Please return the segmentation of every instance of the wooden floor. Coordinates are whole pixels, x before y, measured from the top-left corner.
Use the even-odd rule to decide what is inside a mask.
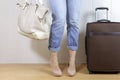
[[[51,72],[49,65],[45,64],[0,64],[0,80],[120,80],[120,74],[88,74],[88,71],[85,64],[81,64],[76,66],[77,68],[77,74],[73,77],[69,77],[67,74],[67,65],[64,64],[60,65],[61,69],[62,69],[63,73],[62,77],[54,77],[52,73]]]

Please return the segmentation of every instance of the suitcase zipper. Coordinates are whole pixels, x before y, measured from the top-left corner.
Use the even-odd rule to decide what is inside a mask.
[[[110,35],[115,36],[120,36],[120,32],[91,32],[87,35],[90,36],[100,36],[98,35],[102,36],[100,35],[107,36],[112,36]]]

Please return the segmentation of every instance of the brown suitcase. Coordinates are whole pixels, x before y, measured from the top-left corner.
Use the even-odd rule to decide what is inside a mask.
[[[107,73],[120,72],[120,23],[118,22],[111,22],[108,20],[100,20],[97,22],[89,23],[87,24],[86,37],[86,47],[87,63],[87,67],[90,73],[100,72],[105,73]],[[99,9],[108,9],[106,8],[96,8]]]

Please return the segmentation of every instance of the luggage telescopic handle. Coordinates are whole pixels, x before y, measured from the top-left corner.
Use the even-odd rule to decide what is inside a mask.
[[[112,22],[110,20],[102,19],[97,21],[98,22],[102,22],[100,23],[105,22]]]
[[[96,18],[97,22],[110,22],[112,21],[108,20],[108,12],[109,8],[105,7],[99,7],[95,9],[95,20]],[[107,19],[105,19],[97,20],[97,13],[96,12],[99,10],[106,10],[107,12],[106,11],[107,17],[106,15]]]
[[[107,10],[108,12],[109,8],[105,7],[99,7],[95,9],[95,11],[100,10]]]

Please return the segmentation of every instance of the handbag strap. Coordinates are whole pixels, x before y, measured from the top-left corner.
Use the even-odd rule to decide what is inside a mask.
[[[38,4],[43,5],[43,0],[35,0],[35,3]],[[29,3],[29,0],[25,0],[25,3]]]

